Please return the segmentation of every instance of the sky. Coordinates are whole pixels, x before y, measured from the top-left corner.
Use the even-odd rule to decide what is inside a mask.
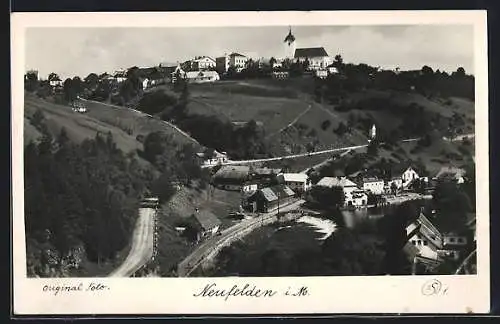
[[[162,62],[174,63],[205,55],[215,58],[226,53],[237,52],[253,58],[283,57],[285,53],[284,39],[288,32],[289,26],[274,26],[270,27],[203,27],[119,28],[67,28],[55,27],[31,28],[27,30],[26,43],[25,70],[39,70],[39,77],[46,78],[50,72],[58,73],[63,79],[77,75],[83,78],[92,72],[98,73],[109,72],[134,66],[144,67],[157,65]],[[473,74],[473,58],[474,50],[472,25],[420,25],[380,26],[291,26],[298,47],[324,47],[330,56],[341,55],[346,63],[364,63],[386,69],[393,69],[398,67],[402,70],[419,69],[425,65],[449,72],[455,71],[459,67],[463,67],[467,73]]]

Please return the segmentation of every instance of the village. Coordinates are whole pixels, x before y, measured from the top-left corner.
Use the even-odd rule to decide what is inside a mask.
[[[418,217],[405,224],[405,243],[401,248],[414,265],[412,274],[434,273],[435,269],[452,260],[453,268],[458,261],[466,259],[475,252],[475,213],[468,211],[466,225],[457,221],[456,226],[441,227],[433,221],[439,218],[434,208],[423,208],[435,199],[435,189],[444,182],[460,188],[474,179],[462,168],[439,162],[441,167],[430,172],[412,160],[399,163],[391,162],[390,170],[383,170],[374,164],[340,172],[329,171],[327,167],[332,163],[384,147],[388,135],[380,136],[381,123],[372,121],[357,131],[365,141],[355,144],[331,145],[330,149],[314,150],[281,156],[242,159],[222,150],[207,146],[195,152],[193,159],[199,167],[209,173],[208,198],[216,192],[228,192],[237,196],[237,201],[222,201],[229,209],[226,214],[193,204],[191,215],[182,215],[189,220],[177,223],[174,230],[180,235],[189,236],[194,250],[178,266],[174,273],[188,275],[206,259],[215,257],[220,248],[235,240],[240,240],[259,225],[295,220],[305,215],[328,215],[334,211],[362,211],[369,214],[373,211],[413,202],[421,204]],[[140,97],[166,86],[171,87],[183,84],[182,95],[187,95],[187,84],[223,84],[228,80],[243,80],[249,76],[265,75],[278,82],[296,77],[296,73],[311,80],[348,79],[338,69],[343,64],[340,55],[331,57],[323,47],[297,47],[297,41],[290,28],[284,40],[284,55],[280,58],[252,58],[236,52],[226,53],[220,57],[198,56],[184,62],[162,63],[152,67],[137,67],[90,75],[84,81],[91,86],[73,94],[74,80],[69,79],[63,82],[56,73],[50,73],[47,81],[52,95],[64,95],[73,112],[81,114],[89,114],[87,103],[97,103],[101,94],[106,98],[110,97],[113,107],[123,107],[148,118],[159,117],[134,109],[133,98],[127,102],[123,98],[123,89],[129,89],[132,80],[139,83]],[[285,161],[317,155],[320,164],[309,163],[307,168],[285,166]],[[170,117],[162,122],[177,130],[198,144],[196,136],[175,126],[175,121]],[[376,68],[366,76],[371,80],[376,73],[400,75],[399,67],[389,71]],[[158,229],[154,217],[154,246],[152,257],[153,262],[158,254]],[[422,142],[421,137],[398,139],[399,143]],[[297,118],[279,131],[286,130],[311,108],[311,104]],[[231,121],[233,127],[246,127],[250,122]],[[466,142],[475,135],[461,133],[458,139]],[[461,266],[452,270],[467,273],[475,269]],[[440,141],[451,142],[456,141],[455,137],[439,137]],[[323,129],[331,126],[329,121],[321,124]],[[262,127],[263,121],[254,121],[257,127]],[[344,126],[350,135],[353,127]],[[30,70],[26,76],[38,73]],[[423,72],[418,70],[415,75],[421,76]],[[328,116],[339,117],[330,111]],[[180,190],[179,182],[172,182]],[[155,205],[155,213],[162,207]],[[396,153],[386,148],[387,154]],[[411,85],[408,91],[414,91],[415,87]],[[333,132],[342,129],[340,125]],[[323,104],[323,94],[319,100]]]

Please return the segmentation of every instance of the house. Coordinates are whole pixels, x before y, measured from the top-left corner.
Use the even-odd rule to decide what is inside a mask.
[[[188,71],[190,72],[186,72],[185,76],[186,80],[190,83],[199,83],[212,82],[220,80],[219,74],[215,71]]]
[[[395,191],[401,190],[401,189],[403,185],[403,181],[401,177],[399,176],[394,176],[385,182],[384,188],[384,192],[387,194],[395,194],[394,190]]]
[[[236,68],[236,71],[239,72],[246,67],[246,66],[248,59],[249,58],[241,54],[232,52],[229,56],[229,66],[232,67]]]
[[[171,73],[171,79],[172,83],[178,82],[177,81],[177,77],[179,77],[183,79],[185,79],[187,76],[186,72],[183,70],[180,64],[179,63]]]
[[[207,56],[200,56],[191,61],[191,69],[197,71],[215,69],[216,67],[216,60],[213,59]]]
[[[406,229],[408,241],[418,249],[418,255],[422,256],[422,257],[435,260],[439,259],[438,251],[442,249],[443,245],[442,240],[442,236],[439,230],[421,213],[415,222],[408,225]]]
[[[463,169],[450,166],[443,166],[439,171],[434,178],[437,179],[445,179],[454,180],[458,183],[456,184],[461,184],[465,182],[465,170]]]
[[[295,193],[292,189],[285,185],[277,185],[269,187],[261,188],[247,198],[246,207],[252,212],[257,212],[266,213],[274,211],[281,207],[290,203],[294,199]]]
[[[344,205],[347,207],[357,207],[366,206],[368,198],[366,194],[363,190],[359,189],[357,185],[353,182],[345,177],[324,177],[315,185],[322,186],[331,188],[334,187],[342,187],[344,194]]]
[[[407,189],[411,183],[415,180],[421,178],[415,167],[407,163],[400,163],[392,166],[390,171],[391,175],[389,189],[393,181],[399,186],[399,182],[398,178],[401,179],[401,186],[397,189]]]
[[[271,75],[272,75],[272,78],[280,80],[287,79],[289,78],[289,72],[287,71],[273,71]]]
[[[384,192],[384,181],[375,177],[370,177],[366,178],[363,178],[360,183],[361,183],[361,187],[364,191],[369,192],[376,195],[383,194]]]
[[[49,78],[49,83],[52,88],[58,88],[63,86],[63,81],[58,77],[60,76],[56,76],[50,79]]]
[[[197,238],[196,236],[197,241],[202,239],[216,234],[219,230],[221,222],[214,214],[207,210],[201,210],[197,209],[192,215],[192,221],[195,229],[197,233]]]
[[[119,83],[121,83],[127,80],[127,71],[125,70],[117,70],[113,75],[114,80]]]
[[[314,71],[314,74],[317,78],[324,79],[328,77],[328,71],[324,69],[318,69]]]
[[[330,74],[338,74],[339,72],[337,68],[331,65],[329,65],[326,69],[329,75]]]
[[[297,193],[302,193],[310,189],[311,185],[311,181],[306,173],[282,173],[283,179],[285,185],[286,185]]]
[[[327,67],[333,63],[332,57],[329,57],[326,51],[323,47],[314,47],[312,48],[297,48],[295,51],[294,58],[302,63],[307,60],[309,63],[309,70],[318,70],[323,69]]]
[[[251,180],[250,171],[250,167],[246,166],[232,165],[222,166],[211,178],[211,184],[216,187],[222,190],[235,191],[241,191],[244,184]]]
[[[226,152],[221,153],[213,149],[213,153],[209,156],[208,157],[206,153],[202,152],[196,154],[199,158],[203,160],[203,164],[205,165],[209,165],[210,166],[219,164],[224,163],[228,161],[228,157]]]
[[[150,87],[151,84],[151,80],[147,78],[144,78],[142,81],[142,86],[143,90],[144,90]]]

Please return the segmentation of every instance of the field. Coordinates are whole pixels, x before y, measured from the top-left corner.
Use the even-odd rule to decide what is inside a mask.
[[[128,134],[120,128],[99,120],[88,115],[73,112],[70,107],[56,104],[42,100],[28,94],[25,98],[25,106],[24,113],[25,125],[30,123],[27,120],[39,109],[43,112],[49,130],[53,136],[57,136],[63,127],[66,129],[69,139],[77,143],[89,138],[94,138],[98,132],[106,134],[110,131],[118,147],[125,152],[135,151],[142,148],[142,144],[136,140],[134,136]],[[41,135],[39,132],[34,132],[31,124],[24,134],[25,146],[30,139],[34,139]]]
[[[28,93],[25,97],[25,123],[26,128],[24,133],[25,143],[26,145],[30,139],[37,139],[41,134],[29,123],[29,119],[39,108],[44,113],[49,129],[53,135],[57,135],[60,131],[62,127],[65,127],[70,139],[76,142],[80,142],[87,138],[94,138],[97,132],[101,132],[105,134],[111,132],[116,143],[119,148],[126,152],[134,151],[138,149],[142,149],[142,145],[137,139],[138,134],[144,136],[153,131],[162,131],[173,136],[173,139],[179,143],[190,143],[198,147],[200,146],[164,122],[160,120],[142,115],[132,110],[95,102],[85,102],[88,112],[84,114],[80,114],[73,112],[69,106],[55,104],[38,98]]]

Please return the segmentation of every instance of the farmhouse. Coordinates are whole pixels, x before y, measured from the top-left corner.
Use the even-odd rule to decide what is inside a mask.
[[[345,177],[324,177],[315,185],[319,186],[323,186],[331,188],[334,187],[339,187],[343,188],[344,196],[344,205],[347,207],[357,207],[366,206],[368,198],[364,191],[359,189],[355,183]]]
[[[258,190],[254,194],[249,196],[246,203],[247,208],[252,212],[257,212],[266,213],[271,212],[277,209],[282,206],[289,204],[293,199],[295,195],[295,192],[285,185],[275,185],[275,186],[263,188]]]
[[[212,176],[211,181],[212,185],[218,188],[223,190],[234,191],[238,191],[242,190],[243,185],[251,179],[250,174],[250,167],[246,166],[223,166]]]
[[[209,236],[215,235],[219,230],[221,222],[214,214],[207,210],[198,210],[198,208],[192,216],[192,220],[197,234],[197,241]]]
[[[384,193],[384,181],[375,177],[371,177],[367,178],[363,178],[360,183],[361,183],[361,188],[365,191],[377,195]]]
[[[215,165],[229,161],[228,160],[227,154],[228,153],[224,152],[221,153],[213,149],[213,153],[209,155],[206,154],[208,153],[200,152],[196,154],[199,158],[203,160],[203,164],[206,165]]]
[[[465,179],[465,170],[463,169],[449,166],[445,166],[440,169],[440,171],[436,174],[435,179],[448,179],[453,180],[460,184],[464,183]]]
[[[306,173],[283,173],[279,175],[283,177],[284,184],[286,185],[297,193],[302,193],[310,189],[311,185],[311,181]]]
[[[190,71],[185,74],[186,78],[189,83],[199,83],[212,82],[220,80],[219,74],[215,71]]]
[[[307,60],[309,63],[309,70],[318,70],[323,69],[327,67],[332,64],[333,60],[328,55],[326,51],[323,47],[315,47],[311,48],[296,48],[294,58],[298,60],[302,63]]]
[[[216,61],[213,59],[207,56],[200,56],[202,57],[198,57],[191,61],[191,69],[197,71],[213,69],[216,67]]]
[[[406,229],[408,241],[418,249],[418,255],[428,259],[435,260],[439,260],[438,250],[441,250],[443,246],[442,241],[442,236],[438,229],[421,213],[417,220],[408,225]]]
[[[49,83],[52,88],[56,88],[61,87],[63,86],[63,82],[57,75],[49,80]]]

